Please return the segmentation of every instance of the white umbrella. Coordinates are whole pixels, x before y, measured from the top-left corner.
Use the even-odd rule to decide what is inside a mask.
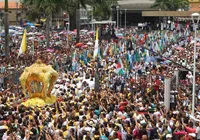
[[[195,40],[193,40],[189,43],[191,44],[195,43]]]
[[[23,35],[23,32],[16,32],[15,34],[19,35]]]
[[[87,45],[93,45],[93,43],[92,42],[88,42]]]
[[[34,35],[34,33],[32,32],[30,32],[26,34],[30,35]]]
[[[31,40],[35,38],[34,37],[30,37],[27,39]]]

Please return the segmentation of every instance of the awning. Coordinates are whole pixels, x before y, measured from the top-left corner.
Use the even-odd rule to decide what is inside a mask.
[[[196,11],[142,11],[142,16],[145,17],[191,17],[191,14],[196,13],[200,13],[199,11],[194,12]]]

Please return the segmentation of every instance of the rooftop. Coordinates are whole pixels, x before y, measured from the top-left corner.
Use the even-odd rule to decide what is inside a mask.
[[[21,8],[21,6],[18,2],[14,1],[9,1],[8,3],[8,7],[13,9],[14,8]],[[0,1],[0,8],[4,8],[5,3],[1,0]]]
[[[119,0],[118,3],[120,6],[120,8],[130,10],[153,10],[151,7],[151,6],[154,2],[154,0]]]

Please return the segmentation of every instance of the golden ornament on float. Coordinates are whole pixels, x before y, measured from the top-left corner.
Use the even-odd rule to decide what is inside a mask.
[[[43,106],[47,104],[51,104],[55,102],[56,101],[56,97],[50,94],[56,81],[58,77],[58,73],[53,69],[51,65],[47,65],[43,63],[42,62],[41,60],[37,60],[36,63],[35,63],[29,67],[26,67],[24,71],[21,75],[20,77],[20,81],[22,86],[24,95],[27,95],[27,93],[29,98],[26,102],[22,103],[23,105],[28,106]]]

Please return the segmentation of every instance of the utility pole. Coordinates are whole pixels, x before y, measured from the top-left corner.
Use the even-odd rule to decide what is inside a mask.
[[[9,56],[10,49],[9,46],[9,28],[8,13],[8,0],[5,0],[4,12],[5,16],[5,25],[4,23],[5,31],[5,47],[4,45],[5,49],[5,53],[6,57]]]

